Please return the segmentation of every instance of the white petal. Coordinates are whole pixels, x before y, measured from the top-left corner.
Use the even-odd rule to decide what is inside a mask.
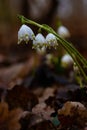
[[[46,37],[47,46],[50,46],[48,47],[52,46],[56,47],[58,45],[55,35],[54,35],[51,33],[49,33]]]
[[[55,35],[54,35],[51,33],[49,33],[46,37],[47,40],[51,40],[56,39]]]
[[[57,32],[61,37],[66,38],[70,37],[70,33],[68,29],[64,26],[60,26],[57,31]]]
[[[24,24],[23,24],[19,30],[18,33],[18,43],[19,43],[24,40],[26,43],[27,41],[28,43],[29,39],[33,40],[35,36],[31,28]]]
[[[65,54],[61,59],[61,64],[63,67],[67,67],[74,63],[72,58],[69,54]]]
[[[42,47],[46,44],[46,41],[44,37],[41,33],[40,33],[36,35],[35,40],[33,40],[33,48]]]

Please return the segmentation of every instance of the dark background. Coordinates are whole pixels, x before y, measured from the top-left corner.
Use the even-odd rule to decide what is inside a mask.
[[[0,0],[0,52],[4,51],[8,50],[8,48],[13,46],[17,46],[17,34],[18,30],[21,25],[20,21],[17,17],[17,14],[21,14],[28,18],[37,21],[35,22],[43,23],[47,24],[53,27],[56,31],[58,26],[57,25],[59,19],[65,27],[66,26],[69,30],[71,34],[70,41],[71,42],[82,52],[86,52],[87,44],[87,1],[85,0],[45,0]],[[4,47],[4,50],[3,49]]]

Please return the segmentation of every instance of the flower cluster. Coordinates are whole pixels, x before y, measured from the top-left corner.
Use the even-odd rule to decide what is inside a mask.
[[[38,49],[42,49],[42,51],[44,47],[45,48],[50,47],[48,48],[52,47],[56,48],[58,45],[57,40],[55,36],[56,35],[54,35],[51,33],[49,33],[46,37],[46,38],[40,33],[38,33],[35,37],[35,35],[31,28],[24,24],[23,24],[19,30],[18,33],[18,44],[19,44],[23,41],[25,41],[27,44],[29,40],[33,40],[33,47],[31,48]]]

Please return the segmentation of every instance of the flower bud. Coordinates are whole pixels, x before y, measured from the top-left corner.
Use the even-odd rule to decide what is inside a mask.
[[[77,65],[76,64],[75,62],[73,66],[74,72],[78,73],[76,72],[79,72],[79,69]]]
[[[62,38],[66,38],[70,37],[70,33],[68,29],[64,26],[60,26],[57,31],[57,32]]]
[[[74,63],[72,58],[69,54],[65,54],[61,59],[61,65],[66,68],[70,66]]]

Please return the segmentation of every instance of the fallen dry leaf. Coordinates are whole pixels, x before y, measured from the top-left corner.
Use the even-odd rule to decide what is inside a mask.
[[[39,101],[40,103],[43,102],[51,96],[53,97],[54,96],[54,92],[56,88],[55,86],[53,87],[47,87],[47,88],[43,90],[43,94],[42,94],[40,98],[39,96]]]
[[[72,123],[74,123],[78,125],[79,123],[79,126],[84,127],[86,125],[87,121],[87,110],[85,106],[79,102],[73,102],[67,101],[69,102],[66,102],[62,108],[58,110],[58,116],[60,121],[61,119],[61,124],[64,124],[65,119],[66,120],[65,125],[68,123],[74,124]]]
[[[26,130],[57,130],[57,129],[53,124],[53,123],[47,120],[45,120],[36,124],[31,127],[27,127],[29,128]]]
[[[31,92],[30,92],[29,88],[24,88],[26,87],[16,85],[15,87],[10,90],[7,91],[7,96],[6,94],[5,101],[9,104],[9,108],[11,109],[15,108],[20,107],[24,110],[31,110],[33,106],[34,107],[38,102],[38,99],[36,95]]]
[[[8,66],[10,67],[5,67],[0,69],[0,81],[5,82],[3,83],[8,85],[6,89],[8,89],[8,87],[12,87],[11,88],[16,84],[20,81],[18,80],[22,81],[19,79],[21,79],[27,75],[33,68],[35,65],[34,57],[33,56],[25,62],[23,63],[18,63],[14,65]]]
[[[37,104],[32,110],[32,114],[33,113],[40,116],[44,119],[47,120],[51,120],[51,114],[55,112],[54,109],[49,106],[48,106],[44,103],[39,103],[41,104]]]
[[[23,111],[21,108],[14,109],[10,111],[9,112],[8,105],[8,104],[4,102],[3,102],[1,103],[0,104],[0,130],[20,130],[21,126],[19,123],[19,121],[22,117],[24,112]]]
[[[69,116],[73,116],[74,115],[73,111],[74,113],[74,110],[79,113],[80,116],[82,112],[85,111],[86,112],[87,111],[83,104],[82,104],[79,102],[73,102],[67,101],[69,102],[66,102],[62,108],[58,110],[58,114],[60,115]]]
[[[46,120],[44,119],[40,116],[36,114],[34,114],[31,112],[27,114],[24,118],[20,120],[22,126],[22,130],[57,130],[51,121]]]

